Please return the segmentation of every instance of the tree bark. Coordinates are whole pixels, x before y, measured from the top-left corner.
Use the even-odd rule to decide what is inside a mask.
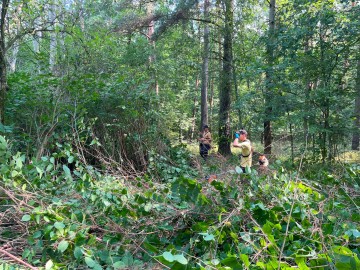
[[[17,39],[14,43],[12,50],[11,57],[8,57],[10,72],[15,72],[16,70],[17,55],[19,50],[19,42]],[[19,4],[16,9],[15,13],[13,16],[14,23],[16,24],[15,33],[15,35],[18,35],[19,30],[20,32],[21,25],[21,21],[18,14],[20,14],[22,9],[23,4]]]
[[[204,125],[208,125],[208,104],[207,100],[208,96],[209,74],[208,75],[209,65],[209,52],[210,48],[209,39],[209,27],[207,23],[205,23],[204,28],[204,37],[203,60],[202,70],[201,91],[201,130]],[[204,7],[204,19],[207,20],[209,16],[209,10],[210,2],[209,0],[205,0]]]
[[[226,156],[231,155],[230,140],[230,117],[231,91],[232,75],[232,42],[233,20],[233,0],[224,0],[225,8],[225,23],[223,40],[223,66],[221,74],[220,95],[219,122],[219,136],[218,151],[221,155]]]
[[[360,132],[360,59],[358,59],[357,64],[357,74],[355,86],[356,95],[355,100],[354,117],[355,117],[353,125],[354,125],[354,130],[352,138],[352,150],[359,150]]]
[[[269,4],[269,38],[267,46],[267,61],[268,67],[266,73],[265,99],[265,108],[264,131],[264,154],[271,154],[272,148],[272,130],[271,125],[272,105],[272,99],[271,90],[273,86],[273,76],[274,50],[273,42],[274,37],[275,25],[275,10],[276,0],[270,0]]]
[[[55,63],[56,65],[57,49],[57,34],[55,30],[56,26],[56,23],[57,9],[55,4],[51,4],[50,7],[48,15],[49,22],[53,25],[53,31],[50,32],[50,39],[49,58],[49,68],[51,72],[56,72],[55,67],[56,69]]]
[[[152,50],[153,50],[150,55],[149,58],[149,67],[152,73],[153,79],[154,80],[153,87],[156,94],[157,95],[159,95],[159,87],[158,85],[156,71],[154,67],[153,67],[156,60],[155,49],[155,41],[152,39],[154,34],[154,27],[155,21],[151,20],[148,25],[147,37]],[[154,3],[153,1],[149,1],[146,5],[147,11],[147,16],[150,18],[154,16]]]
[[[4,119],[5,111],[5,104],[7,88],[8,88],[7,81],[6,59],[5,33],[6,14],[7,14],[8,9],[10,1],[11,0],[3,0],[2,2],[0,20],[0,123],[4,124],[5,122],[5,117]]]

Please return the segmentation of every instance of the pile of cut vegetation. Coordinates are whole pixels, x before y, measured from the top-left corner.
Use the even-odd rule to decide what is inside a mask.
[[[202,175],[216,169],[216,162],[210,167],[203,165],[201,173],[192,166],[191,158],[183,148],[173,148],[173,159],[155,154],[149,158],[148,171],[131,179],[103,173],[93,167],[81,163],[74,152],[68,149],[41,159],[29,161],[22,153],[14,155],[7,152],[6,140],[0,140],[3,144],[1,148],[8,154],[0,166],[1,177],[0,186],[2,191],[0,201],[2,217],[0,225],[0,257],[7,262],[8,268],[13,262],[26,268],[65,269],[292,269],[360,269],[359,249],[360,233],[359,189],[360,167],[355,165],[345,165],[331,171],[319,168],[303,175],[284,169],[280,163],[271,168],[271,174],[259,175],[254,171],[245,175],[237,168],[209,184]],[[72,166],[60,162],[58,157],[65,155]],[[1,251],[6,250],[11,256]]]

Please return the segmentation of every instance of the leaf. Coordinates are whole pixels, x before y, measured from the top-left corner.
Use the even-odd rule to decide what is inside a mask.
[[[150,212],[151,208],[152,210],[153,205],[151,203],[147,203],[144,208],[144,209],[146,212]]]
[[[169,252],[164,252],[162,255],[166,261],[167,260],[169,262],[173,262],[175,259],[173,255]]]
[[[215,239],[213,234],[209,234],[205,236],[204,235],[204,240],[207,241],[211,241]]]
[[[41,168],[37,167],[36,168],[36,169],[38,173],[40,178],[42,178],[42,176],[44,172]]]
[[[85,263],[86,263],[88,267],[92,268],[97,264],[96,261],[95,262],[92,258],[88,257],[85,257]]]
[[[238,166],[236,166],[235,169],[236,173],[241,174],[243,173],[243,170]]]
[[[65,240],[62,240],[59,244],[57,248],[59,251],[63,253],[68,247],[69,246],[69,242]]]
[[[121,269],[126,267],[125,263],[122,261],[118,261],[114,263],[113,266],[114,269]]]
[[[76,246],[74,250],[74,257],[77,259],[81,258],[83,254],[83,249],[80,247]]]
[[[247,242],[251,242],[251,238],[249,233],[240,233],[242,239]]]
[[[68,163],[73,163],[74,159],[74,156],[69,156],[68,159]]]
[[[21,220],[25,222],[30,221],[31,220],[31,216],[29,215],[24,215]]]
[[[42,236],[42,232],[40,231],[36,231],[33,235],[33,237],[34,239],[39,238]]]
[[[65,224],[61,222],[55,222],[54,225],[55,228],[59,230],[65,228]]]
[[[54,265],[52,260],[50,260],[52,259],[48,260],[45,266],[45,270],[51,270],[53,266]]]
[[[173,259],[180,263],[184,265],[188,264],[188,260],[185,258],[183,254],[180,254],[172,256],[175,258]]]
[[[240,257],[243,262],[247,268],[250,266],[250,262],[248,256],[249,255],[244,254],[240,254]]]
[[[221,261],[221,263],[229,267],[234,270],[238,270],[243,269],[242,265],[238,262],[236,257],[233,255],[229,255],[231,256],[227,255],[230,256],[226,258]]]
[[[67,178],[72,179],[71,174],[71,172],[69,168],[65,165],[63,165],[63,169]]]

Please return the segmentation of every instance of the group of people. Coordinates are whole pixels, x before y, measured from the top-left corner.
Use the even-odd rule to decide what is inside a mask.
[[[240,167],[245,174],[246,168],[250,168],[252,165],[252,156],[253,152],[251,143],[247,136],[247,131],[243,129],[235,132],[235,138],[232,144],[233,146],[241,149],[241,154]],[[200,146],[200,154],[202,158],[207,159],[209,150],[211,149],[211,145],[212,139],[210,131],[208,126],[204,125],[202,133],[201,132],[199,140]],[[259,158],[259,166],[264,165],[264,162],[267,162],[266,156],[262,155]]]

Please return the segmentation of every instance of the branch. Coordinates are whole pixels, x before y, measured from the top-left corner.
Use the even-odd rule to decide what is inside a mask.
[[[1,248],[0,249],[0,253],[1,253],[10,258],[14,260],[23,265],[32,270],[38,270],[38,268],[36,267],[34,267],[26,262],[17,257],[10,253],[6,251]]]

